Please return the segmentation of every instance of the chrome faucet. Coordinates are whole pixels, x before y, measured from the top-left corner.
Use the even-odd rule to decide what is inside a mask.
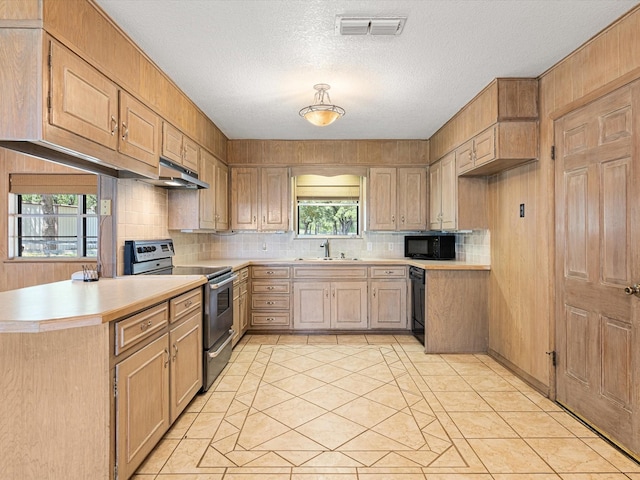
[[[325,249],[325,253],[324,257],[326,258],[330,258],[330,250],[329,239],[326,239],[320,246],[320,247]]]

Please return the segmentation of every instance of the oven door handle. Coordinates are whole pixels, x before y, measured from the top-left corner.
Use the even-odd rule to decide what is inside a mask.
[[[208,354],[210,358],[216,358],[222,351],[232,340],[236,332],[232,329],[230,329],[229,332],[229,336],[225,342],[214,352],[209,352]]]
[[[227,279],[219,283],[210,283],[209,286],[212,290],[217,289],[231,282],[232,282],[238,278],[238,276],[234,274],[235,275],[233,275]]]

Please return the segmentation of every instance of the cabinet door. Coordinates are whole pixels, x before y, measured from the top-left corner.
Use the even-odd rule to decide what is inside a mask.
[[[51,104],[49,120],[51,124],[66,130],[115,151],[118,145],[118,91],[117,86],[74,54],[52,41],[51,46]]]
[[[429,172],[429,221],[430,229],[435,230],[441,229],[442,207],[442,183],[441,179],[442,165],[442,160],[430,165]]]
[[[216,229],[216,202],[217,198],[216,185],[216,161],[215,157],[203,149],[200,157],[199,178],[210,185],[210,189],[202,189],[198,190],[199,200],[199,208],[200,212],[199,225],[202,229]]]
[[[441,173],[441,202],[442,220],[441,229],[455,229],[457,226],[457,175],[455,158],[452,153],[442,158]]]
[[[407,286],[406,281],[402,280],[396,281],[371,281],[371,328],[380,328],[403,329],[407,327]]]
[[[193,172],[197,173],[200,153],[200,149],[197,143],[193,141],[187,137],[183,136],[183,156],[182,163],[185,168]]]
[[[473,139],[471,139],[459,147],[455,151],[455,159],[457,167],[457,173],[461,174],[470,170],[474,167],[474,153],[473,148],[474,144]]]
[[[183,163],[183,144],[182,146],[183,137],[182,133],[174,127],[166,122],[163,122],[162,131],[162,156],[180,165]]]
[[[173,423],[190,402],[202,386],[203,377],[202,344],[202,310],[198,309],[193,315],[170,332],[171,372],[171,423]]]
[[[398,218],[399,216],[398,230],[408,231],[423,230],[427,230],[427,191],[426,170],[423,168],[397,168],[398,184]]]
[[[258,189],[258,170],[255,168],[232,168],[231,172],[232,220],[232,230],[256,230],[258,225],[257,220]]]
[[[349,282],[331,282],[331,328],[340,329],[366,329],[368,317],[367,281]]]
[[[371,168],[369,178],[369,230],[392,231],[396,231],[396,196],[397,176],[395,168]]]
[[[331,297],[330,299],[331,285],[329,282],[296,282],[294,285],[294,310],[293,325],[294,329],[327,329],[331,327]]]
[[[229,185],[229,171],[228,166],[219,161],[216,161],[215,174],[215,228],[219,231],[225,231],[229,229],[228,187]]]
[[[267,231],[289,230],[289,221],[288,217],[289,209],[289,177],[287,168],[263,168],[260,173],[261,177],[261,222],[260,230]]]
[[[157,168],[159,161],[160,136],[161,122],[160,117],[140,102],[125,92],[120,90],[120,138],[118,150],[122,153]]]
[[[248,301],[249,299],[247,285],[244,281],[240,286],[240,324],[240,338],[248,329],[249,320],[248,311]]]
[[[476,167],[493,160],[496,158],[495,138],[495,127],[492,127],[476,136],[474,140],[474,167]],[[457,168],[460,172],[460,167]]]
[[[169,335],[168,333],[116,365],[115,372],[118,391],[116,399],[116,457],[119,478],[129,478],[162,437],[170,425],[169,404],[169,352],[168,347]]]

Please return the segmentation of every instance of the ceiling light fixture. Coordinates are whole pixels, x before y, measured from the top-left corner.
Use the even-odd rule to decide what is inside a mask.
[[[314,125],[319,126],[325,126],[330,124],[339,118],[345,115],[345,110],[337,105],[332,105],[328,92],[327,92],[331,87],[327,84],[317,84],[313,86],[316,91],[314,98],[314,104],[306,107],[300,110],[299,115]]]

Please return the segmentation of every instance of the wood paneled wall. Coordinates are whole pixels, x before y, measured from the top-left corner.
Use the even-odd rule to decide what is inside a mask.
[[[67,262],[45,261],[34,262],[14,261],[7,261],[8,255],[8,217],[7,200],[9,196],[9,173],[77,173],[79,171],[50,162],[34,158],[12,151],[0,148],[0,198],[4,199],[0,204],[3,208],[0,208],[0,291],[8,290],[69,279],[72,273],[81,269],[81,262]]]
[[[385,165],[427,165],[429,161],[429,142],[425,140],[335,140],[311,141],[275,140],[229,140],[228,145],[228,165],[302,165],[306,164],[327,165],[353,164],[374,166]]]
[[[540,134],[540,149],[538,162],[507,171],[492,178],[489,187],[492,271],[489,291],[490,327],[490,349],[511,364],[534,383],[550,390],[553,397],[554,372],[547,352],[554,349],[555,304],[554,291],[555,233],[554,164],[551,158],[551,148],[554,143],[554,119],[615,89],[640,77],[640,11],[637,7],[542,75],[539,79]],[[519,218],[519,206],[525,202],[525,218]]]

